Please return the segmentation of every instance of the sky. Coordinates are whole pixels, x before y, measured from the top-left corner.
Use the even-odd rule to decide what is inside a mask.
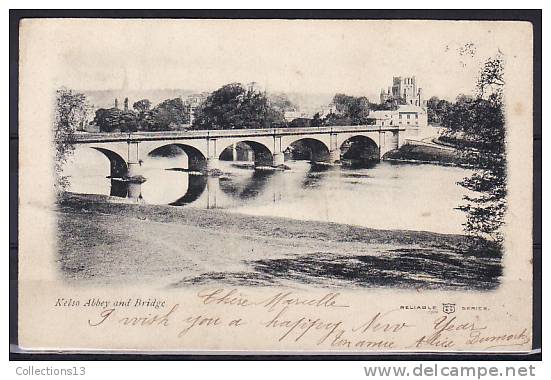
[[[377,102],[380,90],[391,85],[393,76],[415,76],[426,97],[435,96],[452,100],[460,93],[472,93],[481,63],[499,50],[506,54],[514,54],[504,22],[406,21],[237,20],[67,20],[41,21],[48,25],[33,29],[34,24],[28,25],[30,34],[37,33],[49,47],[45,63],[55,71],[56,84],[79,90],[106,90],[189,89],[199,91],[211,91],[229,82],[247,83],[253,81],[270,92],[331,93],[340,92],[356,96],[363,95]],[[474,44],[467,54],[460,54],[461,48],[469,43]]]

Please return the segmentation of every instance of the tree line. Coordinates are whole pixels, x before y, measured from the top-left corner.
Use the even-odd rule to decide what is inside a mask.
[[[206,129],[246,129],[292,127],[308,127],[373,124],[374,120],[369,117],[370,111],[383,108],[387,106],[370,103],[366,97],[358,97],[337,93],[332,100],[333,111],[323,116],[317,113],[311,118],[299,118],[289,121],[285,118],[285,111],[295,111],[298,107],[284,94],[267,94],[251,87],[247,88],[239,83],[229,83],[211,93],[196,106],[191,120],[190,107],[180,98],[168,99],[153,107],[150,100],[143,99],[133,103],[132,108],[128,107],[128,99],[125,99],[124,108],[115,107],[97,109],[92,123],[98,126],[101,132],[165,131],[186,128],[201,130]]]
[[[92,123],[98,126],[101,132],[109,132],[120,131],[124,132],[147,131],[163,131],[175,129],[189,121],[189,114],[186,107],[181,98],[167,99],[151,109],[152,103],[148,99],[144,99],[134,102],[131,110],[128,106],[128,100],[126,97],[124,109],[120,109],[116,107],[106,109],[102,108],[96,110],[94,119]]]

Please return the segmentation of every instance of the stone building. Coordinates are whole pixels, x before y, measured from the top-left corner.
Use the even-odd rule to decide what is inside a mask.
[[[388,90],[381,89],[380,98],[380,103],[382,104],[392,100],[397,105],[404,104],[422,107],[426,105],[426,102],[423,97],[423,93],[421,88],[418,88],[415,76],[407,77],[400,77],[393,77],[393,82],[392,87],[388,87]]]

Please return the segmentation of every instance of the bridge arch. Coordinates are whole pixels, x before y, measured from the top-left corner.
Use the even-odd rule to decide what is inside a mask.
[[[200,150],[193,146],[181,143],[169,143],[157,147],[149,151],[147,155],[149,157],[169,157],[177,155],[182,152],[186,154],[187,158],[187,169],[191,171],[203,171],[206,167],[206,158]]]
[[[105,148],[97,147],[90,147],[93,149],[100,152],[108,158],[110,162],[110,177],[123,177],[127,175],[128,171],[128,167],[125,159],[118,153],[114,151]]]
[[[378,161],[380,158],[380,146],[372,138],[364,135],[353,135],[344,140],[340,145],[341,159],[344,160],[349,160],[358,163],[364,163],[372,161]]]
[[[223,159],[228,149],[232,149],[233,144],[244,144],[248,146],[253,152],[253,159],[256,166],[271,166],[273,163],[273,156],[272,152],[269,147],[262,143],[256,141],[250,140],[240,140],[226,146],[220,152],[217,158]]]
[[[284,152],[289,152],[294,159],[306,159],[312,161],[327,161],[330,156],[330,147],[322,140],[310,137],[298,137],[290,141],[284,148]]]

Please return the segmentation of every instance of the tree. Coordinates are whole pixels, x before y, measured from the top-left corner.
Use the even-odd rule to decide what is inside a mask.
[[[439,99],[438,97],[434,96],[427,101],[427,107],[428,123],[434,123],[441,124],[443,116],[447,111],[451,104],[451,103],[443,99]]]
[[[143,99],[133,103],[133,109],[134,109],[141,114],[151,109],[151,101],[147,99]]]
[[[118,131],[125,132],[134,132],[138,130],[139,121],[138,116],[135,112],[129,110],[127,111],[121,110],[117,108],[112,108],[108,109],[100,108],[95,113],[94,123],[98,126],[101,132],[114,132]]]
[[[181,98],[175,98],[173,99],[168,99],[157,105],[152,111],[151,117],[153,123],[149,125],[150,129],[157,131],[171,130],[175,129],[181,125],[189,122],[189,113]]]
[[[326,116],[324,120],[324,124],[328,126],[339,126],[352,125],[353,123],[352,119],[346,115],[339,114],[335,113],[331,113]]]
[[[474,172],[471,177],[466,178],[458,184],[477,194],[473,196],[469,195],[464,196],[465,204],[457,207],[467,213],[467,220],[464,225],[467,233],[491,239],[500,243],[503,239],[501,228],[504,223],[504,217],[506,209],[506,182],[507,170],[505,139],[506,134],[503,107],[503,58],[499,55],[490,59],[483,66],[477,85],[478,90],[475,97],[460,96],[446,113],[443,122],[448,128],[447,134],[455,139],[463,163],[473,168]]]
[[[138,116],[135,112],[128,110],[121,112],[120,118],[120,122],[119,127],[122,133],[123,132],[136,132],[138,129]]]
[[[84,94],[75,92],[69,89],[63,88],[57,90],[56,97],[54,128],[55,160],[54,168],[55,176],[55,188],[57,192],[66,190],[69,184],[67,178],[62,175],[63,166],[74,151],[75,131],[82,129],[87,122],[88,124],[91,108]]]
[[[138,130],[151,131],[162,131],[175,129],[181,125],[189,122],[189,112],[180,97],[173,99],[168,99],[162,102],[154,108],[150,110],[151,102],[147,99],[143,99],[133,104],[133,108],[137,111],[127,110],[121,110],[117,108],[111,108],[107,109],[101,108],[96,111],[96,115],[94,119],[94,123],[99,126],[101,132],[114,132],[118,131],[125,132],[134,132]]]
[[[137,129],[141,131],[151,131],[155,130],[155,115],[153,111],[154,110],[147,110],[142,112],[141,111],[138,115],[137,122]]]
[[[380,104],[376,103],[372,103],[370,102],[368,106],[370,111],[371,110],[375,111],[382,110],[395,110],[397,107],[397,105],[393,99],[387,99],[385,102]]]
[[[440,122],[438,112],[438,104],[440,100],[438,97],[434,96],[427,101],[427,110],[428,122],[431,123],[436,123]]]
[[[447,129],[447,138],[463,139],[462,138],[463,129],[467,126],[475,123],[474,117],[477,116],[473,113],[475,100],[472,96],[461,94],[457,96],[455,103],[444,108],[441,119],[441,125]],[[466,141],[462,142],[466,144]]]
[[[314,127],[319,127],[323,124],[321,119],[320,114],[318,111],[313,117],[311,122],[311,126]]]
[[[102,108],[98,108],[95,113],[95,117],[92,123],[96,124],[101,132],[113,132],[118,126],[118,119],[122,111],[117,108],[112,108],[108,109]]]
[[[362,124],[366,124],[370,108],[369,100],[365,97],[355,97],[339,93],[334,96],[333,100],[337,113],[337,114],[327,118],[325,123],[328,125],[346,125],[344,123],[355,125]]]
[[[198,129],[212,129],[267,128],[278,125],[283,125],[285,122],[283,111],[272,105],[264,93],[252,88],[246,89],[239,83],[231,83],[223,86],[212,93],[205,100],[196,110],[196,116],[192,127]]]
[[[311,127],[312,125],[313,119],[305,118],[296,118],[289,122],[289,127],[296,128],[300,128]]]

